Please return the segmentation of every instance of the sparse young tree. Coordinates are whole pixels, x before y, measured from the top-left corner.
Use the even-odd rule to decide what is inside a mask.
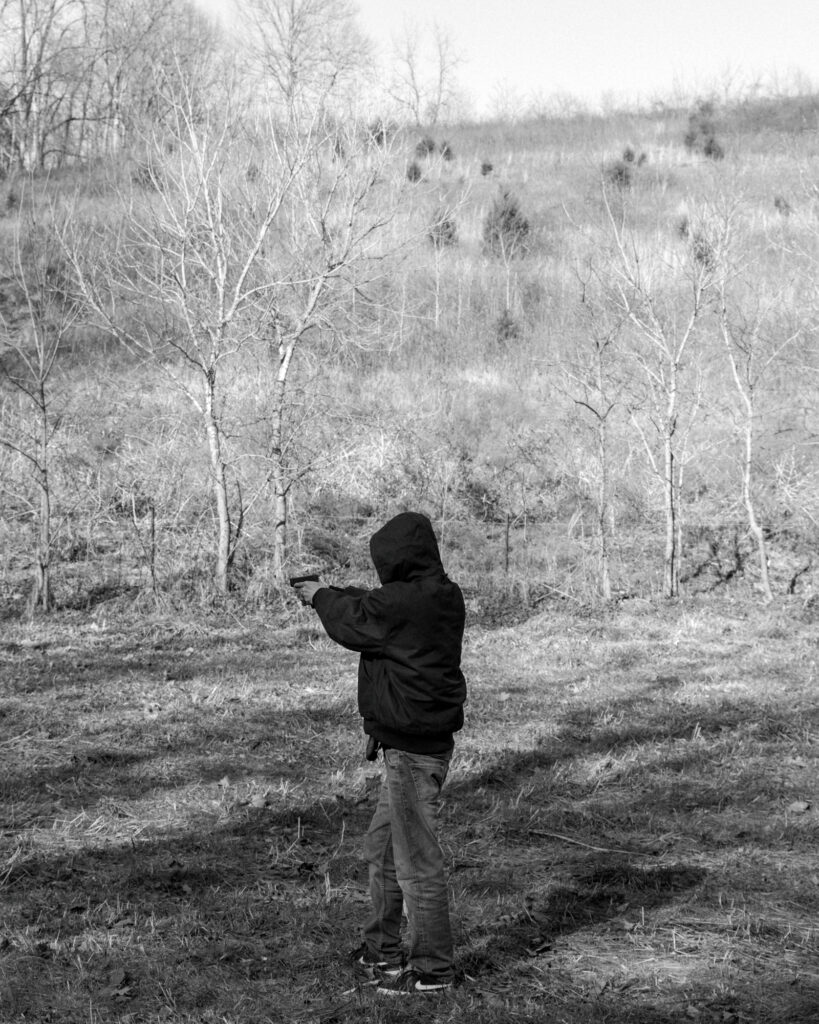
[[[639,243],[622,218],[617,219],[604,186],[603,196],[612,248],[607,287],[611,308],[630,329],[623,336],[633,369],[630,420],[640,436],[652,471],[661,483],[665,521],[665,545],[663,563],[663,594],[671,598],[679,594],[682,536],[681,500],[689,434],[701,405],[703,380],[700,359],[700,324],[706,310],[705,299],[713,280],[714,264],[700,258],[691,246],[678,256],[668,257],[659,246],[653,252]],[[697,237],[705,237],[702,229]]]
[[[716,281],[719,330],[737,402],[736,420],[742,444],[741,475],[742,502],[750,532],[756,546],[762,591],[766,602],[773,599],[768,562],[767,542],[757,509],[757,451],[760,426],[760,401],[765,392],[776,386],[776,365],[799,336],[800,331],[783,330],[779,325],[788,323],[788,318],[782,315],[780,295],[766,296],[759,291],[765,275],[759,274],[748,237],[743,238],[736,223],[738,203],[733,203],[725,216],[723,236],[719,257],[721,269]]]
[[[79,308],[70,293],[70,283],[55,232],[48,220],[36,220],[28,205],[17,221],[12,242],[3,258],[4,300],[0,315],[0,394],[6,393],[0,420],[0,444],[23,459],[34,494],[30,516],[36,525],[33,555],[33,580],[28,603],[29,611],[50,609],[53,598],[51,579],[53,539],[52,512],[52,445],[61,421],[64,403],[55,379],[59,354],[76,320]],[[17,496],[26,501],[26,494]]]
[[[517,336],[518,326],[514,308],[517,279],[516,266],[518,259],[525,256],[529,250],[530,223],[521,210],[517,200],[507,189],[502,189],[487,213],[483,226],[483,249],[485,254],[501,261],[504,269],[504,300],[501,315],[496,326],[498,339],[507,340]]]
[[[529,243],[530,225],[528,220],[521,210],[515,195],[503,188],[494,201],[486,216],[483,227],[483,235],[484,251],[489,255],[501,258],[507,266],[513,259],[527,254]]]
[[[433,24],[427,40],[416,26],[406,25],[401,39],[395,43],[393,54],[393,75],[388,91],[399,110],[418,127],[425,126],[434,128],[450,109],[456,97],[456,77],[461,61],[450,34],[438,24]]]
[[[608,308],[600,296],[595,266],[590,264],[581,280],[581,301],[577,312],[578,332],[575,347],[562,364],[568,393],[577,407],[585,413],[591,425],[594,455],[589,487],[594,505],[599,594],[606,602],[612,598],[611,566],[611,552],[614,527],[614,465],[612,420],[617,409],[622,403],[623,383],[621,354],[617,348],[623,326],[622,315]]]

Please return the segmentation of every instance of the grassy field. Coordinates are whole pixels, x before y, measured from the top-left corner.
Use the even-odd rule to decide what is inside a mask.
[[[62,614],[26,625],[5,623],[0,652],[0,899],[0,1021],[14,1023],[365,1021],[780,1022],[819,1021],[819,872],[817,868],[819,713],[815,698],[819,625],[797,604],[767,610],[711,598],[665,605],[631,601],[607,612],[580,614],[554,608],[514,627],[469,626],[464,650],[471,695],[441,815],[458,943],[456,991],[432,1002],[384,1003],[355,985],[345,960],[369,901],[359,851],[377,791],[378,770],[364,761],[354,694],[355,658],[322,638],[309,612],[294,611],[290,620],[191,622]]]

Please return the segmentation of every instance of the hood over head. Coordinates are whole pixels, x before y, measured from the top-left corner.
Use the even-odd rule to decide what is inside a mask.
[[[407,581],[426,576],[443,576],[444,572],[437,542],[430,520],[424,514],[413,512],[403,512],[391,519],[371,537],[370,553],[382,584],[399,581]]]

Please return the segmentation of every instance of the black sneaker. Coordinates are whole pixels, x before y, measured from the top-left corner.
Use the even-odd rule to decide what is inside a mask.
[[[413,969],[409,969],[390,979],[386,978],[380,982],[376,990],[376,994],[390,996],[422,996],[442,994],[453,990],[453,979],[441,979],[431,975],[424,974]]]
[[[382,960],[371,953],[366,943],[362,944],[350,954],[354,970],[357,975],[371,982],[379,982],[383,979],[393,979],[398,977],[404,969],[403,962],[391,962]]]

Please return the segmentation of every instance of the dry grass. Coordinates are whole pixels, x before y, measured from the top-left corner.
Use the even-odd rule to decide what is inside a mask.
[[[367,905],[366,876],[358,858],[378,779],[364,760],[354,700],[354,657],[328,644],[305,616],[297,625],[95,621],[65,614],[48,623],[8,628],[0,652],[0,739],[2,815],[0,838],[0,1019],[4,1022],[68,1022],[423,1021],[798,1022],[815,1021],[819,998],[819,878],[816,867],[819,718],[815,698],[818,627],[795,621],[787,607],[774,612],[713,601],[659,607],[635,602],[608,614],[573,616],[550,611],[514,629],[469,629],[466,650],[471,702],[442,812],[458,941],[458,987],[452,997],[424,1006],[382,1005],[354,987],[344,961]]]

